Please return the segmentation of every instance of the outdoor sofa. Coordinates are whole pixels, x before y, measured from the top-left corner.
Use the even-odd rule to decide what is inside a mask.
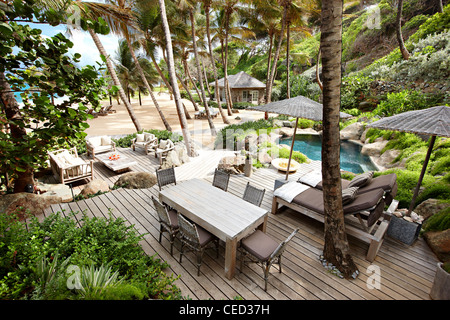
[[[115,143],[110,137],[106,136],[98,136],[94,137],[86,139],[87,155],[91,154],[94,159],[96,154],[111,151],[116,151],[116,147]]]
[[[343,206],[345,221],[346,232],[351,235],[365,242],[369,243],[366,259],[371,262],[375,259],[383,241],[389,225],[391,213],[397,209],[398,201],[392,200],[395,195],[396,190],[391,193],[378,186],[384,181],[385,182],[394,177],[390,177],[378,180],[373,179],[361,187],[357,187],[343,188],[343,194],[345,193],[346,202],[343,201]],[[285,206],[323,223],[325,218],[324,213],[323,192],[319,187],[315,187],[302,183],[294,181],[285,184],[274,191],[272,207],[272,213],[276,214],[280,206]],[[386,201],[390,202],[389,208],[385,211],[387,205]],[[369,187],[371,183],[374,183],[373,188]],[[396,181],[392,184],[396,187]],[[350,197],[347,194],[352,193]]]

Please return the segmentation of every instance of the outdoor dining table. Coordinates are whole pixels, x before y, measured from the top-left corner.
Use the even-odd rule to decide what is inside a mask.
[[[166,187],[159,194],[160,201],[175,209],[184,216],[205,229],[225,242],[225,275],[228,279],[232,279],[235,274],[236,261],[238,241],[250,234],[257,228],[265,232],[268,218],[268,210],[256,206],[230,193],[216,187],[204,180],[198,179],[192,179]]]

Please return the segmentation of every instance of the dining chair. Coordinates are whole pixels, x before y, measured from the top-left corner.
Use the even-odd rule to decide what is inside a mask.
[[[173,245],[176,237],[179,231],[179,228],[177,215],[177,211],[173,209],[170,209],[153,196],[152,195],[152,200],[156,210],[159,218],[160,228],[159,242],[161,243],[162,237],[163,232],[169,232],[169,239],[171,246],[170,250],[170,254],[173,255]]]
[[[165,169],[160,169],[156,171],[157,180],[160,191],[161,190],[163,186],[173,183],[176,185],[176,179],[174,167],[169,168]]]
[[[243,195],[243,199],[257,206],[260,206],[262,202],[265,193],[265,189],[260,189],[253,186],[252,186],[248,181]]]
[[[230,177],[230,174],[216,168],[214,174],[213,182],[212,185],[221,189],[225,191],[227,191],[228,186]]]
[[[200,269],[202,262],[203,254],[208,245],[214,241],[216,248],[217,259],[219,256],[219,239],[209,232],[200,226],[192,223],[179,213],[178,215],[178,222],[180,233],[181,244],[180,255],[180,263],[182,262],[182,258],[184,253],[184,247],[187,246],[190,251],[194,251],[196,253],[197,263],[197,275],[200,276]]]
[[[289,242],[297,233],[300,230],[297,228],[283,241],[280,243],[276,241],[268,235],[260,230],[257,230],[249,236],[241,241],[240,249],[241,255],[240,271],[242,272],[243,265],[245,257],[249,255],[252,262],[260,263],[262,267],[264,276],[265,283],[264,290],[267,291],[267,286],[270,268],[275,263],[279,263],[279,272],[282,273],[281,262],[281,258],[286,246]]]

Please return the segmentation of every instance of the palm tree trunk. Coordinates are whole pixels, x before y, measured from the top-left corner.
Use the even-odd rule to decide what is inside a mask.
[[[286,25],[287,11],[288,9],[286,5],[284,7],[282,20],[282,24],[279,37],[276,51],[274,57],[274,59],[268,83],[266,84],[267,98],[267,103],[271,103],[271,93],[272,91],[275,74],[277,67],[277,63],[279,58],[284,32]]]
[[[230,13],[228,9],[226,13],[225,30],[225,43],[223,65],[224,63],[224,87],[226,100],[227,104],[228,114],[230,117],[232,114],[232,110],[231,112],[232,104],[231,97],[227,95],[229,94],[228,70],[228,66],[227,68],[228,60],[228,33],[230,16],[231,12]]]
[[[211,38],[210,29],[210,14],[209,10],[210,8],[209,4],[205,3],[206,26],[206,30],[208,42],[209,53],[214,75],[215,83],[215,96],[222,119],[225,124],[230,124],[230,122],[227,117],[221,106],[219,88],[218,83],[218,79],[217,70],[213,54]]]
[[[321,49],[319,45],[318,55],[317,53],[316,71],[316,80],[321,90],[323,91],[323,86],[322,82],[320,78],[320,73],[319,71],[320,67],[319,62],[320,64]]]
[[[174,61],[172,44],[171,35],[166,13],[164,0],[158,0],[160,8],[161,17],[166,43],[166,47],[168,62],[168,68],[170,80],[172,84],[172,89],[174,94],[174,98],[176,103],[177,111],[187,152],[189,156],[193,156],[193,149],[191,149],[192,144],[191,143],[191,138],[184,110],[182,104],[179,89],[177,84],[177,80],[175,72],[175,66]]]
[[[105,57],[106,61],[107,68],[115,85],[119,88],[119,95],[126,107],[130,117],[137,131],[142,131],[142,128],[137,118],[131,105],[126,96],[125,92],[122,87],[113,66],[111,61],[98,36],[92,29],[88,29],[89,32],[92,38],[100,53]]]
[[[129,50],[134,61],[140,76],[150,95],[155,107],[158,112],[161,119],[167,131],[172,131],[172,130],[163,113],[159,106],[159,105],[154,95],[145,75],[132,47],[131,41],[130,41],[129,37],[125,37],[126,39]]]
[[[331,263],[340,270],[346,279],[354,275],[357,268],[349,252],[349,247],[345,230],[342,200],[342,192],[340,172],[340,148],[339,125],[341,70],[342,24],[343,0],[323,0],[322,5],[321,40],[323,87],[323,122],[322,157],[323,199],[324,203],[325,223],[324,230],[325,234],[324,257],[327,262]]]
[[[195,110],[197,111],[199,110],[197,105],[188,87],[187,86],[178,74],[177,72],[176,74],[177,78],[180,83],[181,83],[183,87],[186,91],[189,97],[189,99],[192,103],[193,105]]]
[[[403,0],[398,0],[398,4],[396,22],[396,33],[397,39],[402,56],[404,60],[408,60],[410,55],[404,43],[401,28],[402,28],[401,23],[402,16]]]
[[[290,53],[290,24],[288,20],[287,27],[287,32],[286,41],[287,39],[286,48],[286,60],[287,72],[286,76],[287,76],[286,80],[287,94],[287,99],[291,98],[290,97]]]

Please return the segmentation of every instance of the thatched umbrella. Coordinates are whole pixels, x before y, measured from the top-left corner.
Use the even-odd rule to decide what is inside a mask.
[[[431,135],[429,146],[418,182],[409,208],[408,213],[412,211],[417,196],[429,161],[434,144],[437,136],[450,137],[450,108],[445,106],[437,106],[431,108],[420,110],[406,112],[379,120],[368,125],[367,127],[388,130],[400,131],[418,134]]]
[[[290,153],[286,173],[286,180],[288,180],[289,171],[292,155],[296,132],[298,125],[298,119],[301,118],[317,121],[323,121],[323,105],[304,96],[298,96],[293,98],[272,102],[265,105],[246,108],[249,110],[253,110],[290,116],[296,118],[296,121],[294,130],[294,134],[292,138]],[[341,112],[340,113],[340,118],[349,118],[351,115]]]

